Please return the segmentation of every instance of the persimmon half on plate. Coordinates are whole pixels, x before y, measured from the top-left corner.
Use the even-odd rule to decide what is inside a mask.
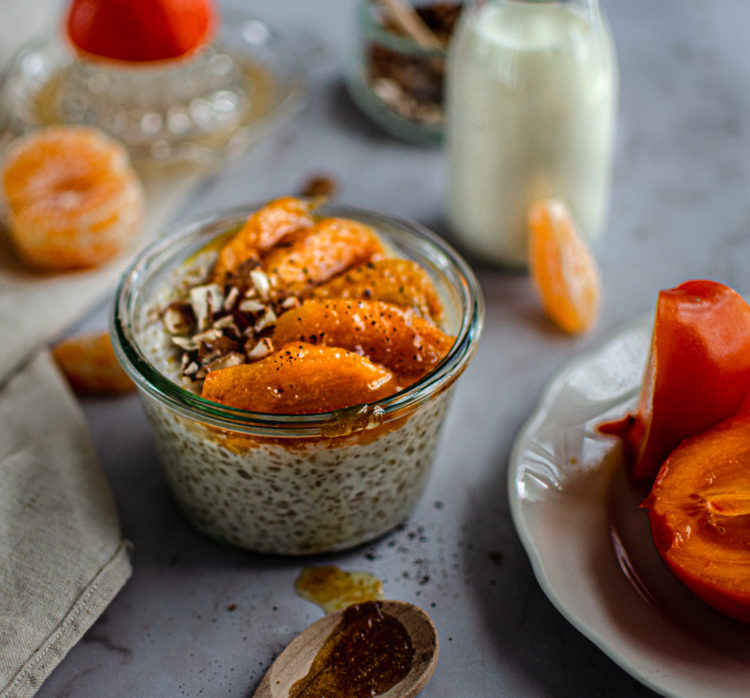
[[[642,506],[648,509],[653,538],[658,552],[671,571],[693,592],[716,609],[746,622],[750,622],[750,414],[729,419],[698,436],[688,439],[672,452],[661,468],[650,494]]]

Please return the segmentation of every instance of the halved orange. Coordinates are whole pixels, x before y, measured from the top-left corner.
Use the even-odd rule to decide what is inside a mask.
[[[537,201],[528,212],[530,276],[547,314],[561,329],[572,334],[582,333],[590,329],[596,321],[602,294],[600,275],[596,261],[581,237],[571,213],[562,200],[554,198]]]

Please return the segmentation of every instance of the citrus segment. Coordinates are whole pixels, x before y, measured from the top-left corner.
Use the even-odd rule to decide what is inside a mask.
[[[99,57],[128,62],[148,62],[176,58],[192,52],[204,45],[210,40],[216,25],[215,9],[211,0],[73,0],[67,16],[67,34],[74,46],[83,52]]]
[[[601,298],[601,284],[599,271],[595,260],[580,236],[571,214],[563,202],[554,198],[539,201],[532,206],[528,214],[529,236],[529,257],[531,278],[547,314],[561,329],[572,334],[585,332],[592,327],[597,317]]]
[[[143,192],[137,177],[131,168],[124,148],[98,130],[87,127],[55,126],[31,133],[10,147],[2,172],[2,187],[12,243],[21,257],[32,266],[50,269],[68,269],[95,266],[113,257],[131,242],[140,224],[143,213]]]
[[[100,393],[118,393],[129,392],[135,389],[135,385],[119,365],[108,333],[100,333],[79,335],[63,340],[53,348],[53,356],[65,376],[76,392],[93,394]]]

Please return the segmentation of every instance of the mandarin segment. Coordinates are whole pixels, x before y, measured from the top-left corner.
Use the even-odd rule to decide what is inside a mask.
[[[443,359],[455,341],[433,324],[409,310],[380,301],[362,301],[343,299],[309,299],[300,306],[279,316],[273,335],[274,344],[299,341],[340,347],[363,354],[376,363],[384,365],[401,377],[407,376],[413,379],[423,376]]]
[[[31,133],[11,146],[2,170],[2,190],[8,218],[10,239],[20,256],[31,266],[48,269],[72,269],[96,266],[110,259],[131,243],[141,223],[144,205],[141,184],[130,166],[124,148],[98,130],[87,127],[54,126]]]
[[[419,264],[410,260],[394,258],[388,258],[355,267],[314,289],[312,295],[316,298],[341,298],[361,300],[381,300],[395,305],[412,308],[424,317],[439,321],[443,313],[441,301],[429,275]]]
[[[55,345],[52,351],[54,359],[75,391],[80,393],[95,394],[106,394],[130,392],[135,389],[135,385],[123,370],[118,362],[108,332],[77,335],[66,339]]]
[[[396,392],[398,388],[394,375],[386,369],[373,363],[363,356],[337,348],[300,342],[286,344],[273,354],[254,363],[217,370],[209,373],[203,384],[202,397],[231,407],[260,412],[280,414],[311,414],[331,411],[384,398]]]
[[[275,293],[281,297],[289,295],[302,295],[322,283],[354,266],[383,258],[385,254],[383,247],[373,230],[368,226],[357,221],[340,218],[326,218],[316,222],[313,227],[293,240],[289,246],[279,246],[271,251],[262,261],[264,270],[268,273]]]
[[[213,279],[223,283],[229,273],[236,272],[243,263],[259,261],[261,255],[271,249],[286,237],[312,227],[313,220],[310,214],[312,204],[308,201],[294,197],[282,197],[271,202],[252,214],[243,226],[221,249],[213,271]]]
[[[561,200],[552,198],[539,201],[532,206],[528,214],[530,275],[546,313],[561,329],[572,334],[585,332],[593,326],[598,314],[601,298],[601,281],[596,261],[583,241],[569,210]]]

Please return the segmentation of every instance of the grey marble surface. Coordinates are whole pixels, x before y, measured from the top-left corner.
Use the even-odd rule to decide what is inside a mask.
[[[315,559],[286,559],[251,555],[217,546],[191,529],[173,504],[158,466],[147,424],[136,397],[84,401],[84,408],[120,509],[124,532],[134,544],[134,576],[107,611],[41,687],[39,696],[249,696],[274,658],[299,631],[322,615],[318,608],[294,594],[293,580],[310,563],[333,562],[346,569],[370,570],[383,579],[388,597],[416,602],[432,615],[441,639],[440,665],[423,696],[635,696],[649,693],[578,632],[554,608],[539,588],[511,523],[507,504],[506,465],[515,435],[534,406],[542,387],[560,366],[627,319],[652,308],[657,290],[693,277],[713,277],[749,293],[750,243],[750,111],[748,101],[750,4],[737,0],[615,1],[603,2],[617,43],[621,68],[621,100],[613,197],[608,231],[597,249],[606,295],[600,323],[590,335],[575,340],[562,335],[542,316],[527,278],[478,267],[488,307],[483,344],[457,391],[429,488],[406,526],[359,550]],[[293,123],[228,167],[199,191],[180,217],[295,190],[310,172],[327,172],[340,181],[342,201],[411,217],[443,233],[444,163],[440,149],[425,149],[397,143],[366,121],[347,100],[341,81],[345,43],[353,25],[353,0],[235,3],[300,36],[300,42],[321,44],[312,69],[312,97],[307,110]],[[101,309],[87,324],[104,326],[105,312]]]

